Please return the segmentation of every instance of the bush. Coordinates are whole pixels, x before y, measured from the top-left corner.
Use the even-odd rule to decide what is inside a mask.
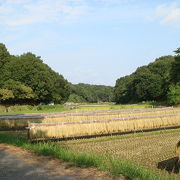
[[[177,85],[171,85],[169,89],[169,91],[167,95],[167,101],[169,105],[175,105],[180,104],[180,83],[175,84]]]
[[[83,97],[76,94],[71,94],[68,99],[68,103],[69,102],[79,103],[86,102],[86,101]]]

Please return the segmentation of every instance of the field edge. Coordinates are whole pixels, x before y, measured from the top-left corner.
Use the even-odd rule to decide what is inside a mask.
[[[175,180],[175,178],[173,177],[166,177],[165,175],[161,175],[152,171],[148,170],[148,169],[137,165],[128,161],[121,160],[117,160],[110,156],[98,156],[93,154],[79,153],[75,153],[66,148],[62,147],[59,146],[54,143],[39,143],[33,144],[26,140],[27,139],[19,138],[14,138],[13,136],[5,134],[0,134],[0,143],[3,143],[12,145],[20,147],[29,150],[33,151],[41,155],[46,155],[44,156],[50,155],[56,158],[63,160],[67,162],[72,162],[74,166],[81,167],[96,167],[98,170],[110,172],[113,176],[118,177],[116,176],[122,175],[128,178],[132,179],[153,180]]]

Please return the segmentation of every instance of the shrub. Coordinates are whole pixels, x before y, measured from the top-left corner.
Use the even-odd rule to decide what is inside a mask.
[[[177,85],[171,85],[169,89],[169,91],[167,95],[167,101],[169,105],[175,105],[180,104],[180,83],[175,84]]]

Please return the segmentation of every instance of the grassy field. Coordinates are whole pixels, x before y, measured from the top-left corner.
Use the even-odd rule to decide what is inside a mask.
[[[27,105],[19,105],[9,106],[8,108],[8,112],[6,112],[6,108],[4,106],[0,105],[0,114],[8,114],[27,113],[44,113],[53,112],[72,111],[87,111],[98,110],[102,110],[121,109],[125,109],[140,108],[144,108],[161,107],[159,106],[149,102],[146,103],[140,104],[121,105],[115,105],[111,103],[97,104],[89,104],[81,105],[79,104],[67,106],[65,105],[39,105],[35,106]]]
[[[52,106],[44,105],[33,106],[29,105],[15,105],[13,106],[9,106],[8,108],[8,112],[6,112],[6,108],[4,106],[0,106],[0,114],[16,114],[21,113],[19,114],[26,113],[38,113],[55,112],[60,112],[67,111],[71,110],[70,107],[62,105],[56,105]]]

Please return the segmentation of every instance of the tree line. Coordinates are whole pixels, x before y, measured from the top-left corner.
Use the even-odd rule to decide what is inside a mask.
[[[114,101],[121,104],[131,103],[135,103],[143,101],[155,101],[166,102],[171,105],[176,104],[180,104],[180,47],[175,51],[176,55],[174,56],[162,56],[146,66],[139,67],[136,71],[129,75],[117,79],[115,87],[99,85],[93,85],[80,83],[75,85],[69,82],[60,74],[52,70],[47,64],[43,63],[41,57],[29,52],[18,56],[11,55],[4,44],[0,43],[0,104],[36,104],[43,103],[47,104],[53,102],[57,104],[61,104],[67,101],[72,102],[89,102],[93,103],[100,102],[110,102]]]
[[[47,104],[52,102],[57,104],[61,104],[67,101],[76,102],[97,102],[101,101],[104,102],[108,101],[112,101],[113,91],[113,87],[107,86],[103,86],[84,84],[80,84],[74,85],[65,80],[63,76],[56,72],[51,69],[47,64],[43,63],[41,57],[29,52],[18,56],[11,55],[4,44],[0,43],[0,104],[37,104],[42,103]]]
[[[176,55],[174,56],[164,56],[157,59],[153,62],[145,66],[139,67],[136,71],[129,75],[117,79],[116,84],[114,89],[115,103],[135,103],[143,101],[156,101],[165,102],[171,105],[176,104],[180,104],[180,47],[175,51]]]
[[[47,65],[43,63],[42,58],[33,54],[28,52],[19,56],[15,56],[10,54],[4,44],[1,43],[0,46],[0,102],[4,104],[38,104],[42,102],[45,103],[55,102],[56,103],[62,103],[66,101],[70,93],[69,84],[67,80],[65,80],[63,76],[58,73],[54,71]]]
[[[69,97],[68,101],[73,102],[88,102],[92,103],[103,102],[110,102],[114,101],[114,88],[111,86],[97,85],[93,85],[81,83],[75,85],[71,84],[70,93],[71,91],[71,93]]]

